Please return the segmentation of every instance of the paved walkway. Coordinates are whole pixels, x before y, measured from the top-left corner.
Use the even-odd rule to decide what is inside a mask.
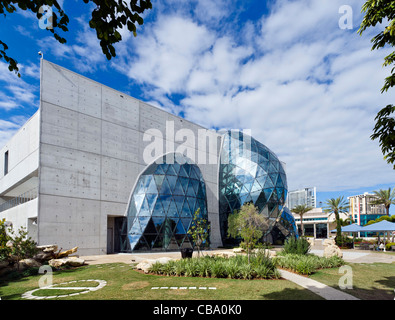
[[[360,300],[355,297],[340,290],[335,289],[319,282],[303,276],[298,275],[294,273],[283,270],[280,271],[281,276],[285,279],[293,282],[307,289],[328,300]]]

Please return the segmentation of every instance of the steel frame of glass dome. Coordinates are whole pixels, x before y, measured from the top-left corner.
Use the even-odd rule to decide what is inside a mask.
[[[129,203],[127,218],[122,228],[121,237],[121,252],[142,251],[157,251],[175,250],[192,247],[192,239],[188,232],[195,212],[200,209],[199,218],[208,219],[205,181],[198,166],[183,156],[174,157],[174,163],[167,163],[169,155],[165,155],[145,169],[140,176],[132,192]]]
[[[250,136],[240,131],[228,131],[224,135],[220,158],[219,183],[219,195],[220,207],[219,211],[221,236],[224,244],[235,242],[227,237],[227,222],[228,216],[236,210],[239,210],[243,204],[251,202],[257,207],[260,213],[268,219],[268,227],[264,235],[268,235],[283,211],[288,191],[286,176],[283,166],[275,154],[264,145]]]

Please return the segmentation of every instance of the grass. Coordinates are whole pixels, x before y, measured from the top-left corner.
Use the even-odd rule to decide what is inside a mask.
[[[347,265],[351,267],[352,273],[352,279],[353,289],[345,289],[344,291],[362,300],[394,300],[395,296],[395,263],[374,263],[370,264],[366,263],[347,263]],[[339,280],[344,274],[339,273],[337,267],[332,269],[325,269],[319,270],[309,277],[313,279],[328,285],[339,290]]]
[[[164,276],[145,274],[133,270],[131,266],[121,263],[94,265],[54,272],[53,277],[53,284],[59,284],[64,282],[93,279],[104,280],[108,282],[104,288],[96,291],[70,297],[60,298],[64,300],[293,300],[297,299],[304,300],[322,299],[310,291],[302,288],[295,284],[286,280],[252,280],[216,278]],[[20,300],[23,293],[38,288],[38,281],[42,275],[36,275],[7,281],[0,281],[0,296],[2,300]],[[217,290],[170,290],[152,290],[151,287],[215,287]],[[42,296],[45,294],[56,295],[56,291],[66,294],[61,288],[57,290],[37,291],[33,294]]]

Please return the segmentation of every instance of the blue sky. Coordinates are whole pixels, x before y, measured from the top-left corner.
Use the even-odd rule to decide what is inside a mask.
[[[0,147],[37,110],[39,98],[39,51],[43,51],[45,59],[209,128],[231,128],[250,129],[253,136],[271,149],[286,163],[289,190],[316,185],[319,202],[340,195],[350,195],[395,186],[395,171],[384,161],[377,141],[371,141],[370,137],[374,124],[374,117],[381,108],[394,101],[394,90],[384,94],[379,93],[385,78],[391,70],[382,67],[384,56],[390,52],[390,48],[372,52],[370,40],[380,28],[369,30],[361,37],[356,33],[362,19],[361,10],[364,0],[284,0],[280,1],[240,0],[196,1],[153,0],[153,9],[144,14],[144,25],[139,27],[136,38],[121,29],[123,41],[116,46],[117,57],[108,62],[102,53],[94,32],[87,26],[91,7],[80,0],[61,1],[70,19],[69,32],[63,34],[67,41],[65,45],[58,44],[48,31],[40,29],[37,19],[31,14],[20,10],[14,14],[0,17],[0,39],[9,45],[8,53],[20,63],[22,78],[18,78],[8,71],[5,63],[0,60]],[[345,5],[352,9],[351,29],[340,28],[339,22],[344,15],[338,10]]]

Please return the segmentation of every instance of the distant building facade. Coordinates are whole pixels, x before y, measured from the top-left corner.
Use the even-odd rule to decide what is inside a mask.
[[[290,191],[288,195],[287,206],[292,210],[295,206],[304,204],[313,208],[317,208],[316,201],[316,187],[309,187],[307,188],[300,189],[298,190]]]
[[[371,220],[374,220],[386,214],[385,205],[377,205],[369,204],[373,201],[378,198],[374,194],[370,194],[366,191],[364,194],[352,196],[348,197],[349,203],[349,211],[352,218],[355,223],[362,226],[367,224],[366,223]]]

